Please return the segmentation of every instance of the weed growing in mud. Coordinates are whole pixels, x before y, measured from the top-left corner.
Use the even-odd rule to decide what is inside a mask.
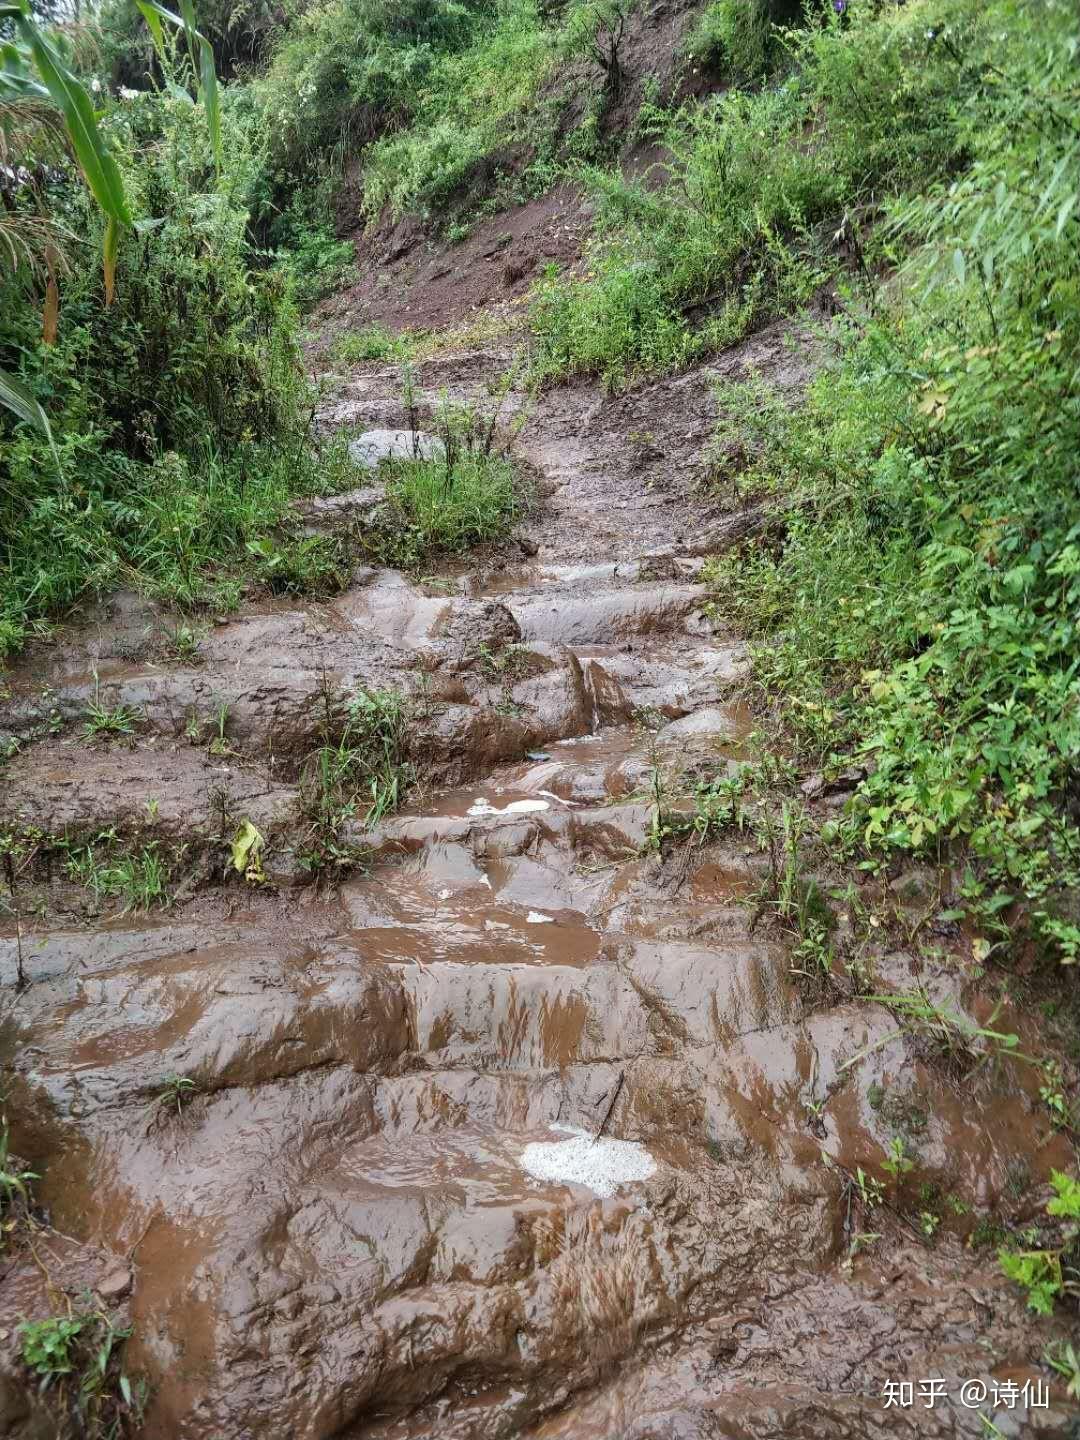
[[[677,808],[665,784],[661,769],[658,764],[653,771],[652,790],[653,810],[644,847],[646,851],[664,856],[672,844],[686,839],[700,848],[730,830],[745,831],[750,820],[742,802],[747,783],[742,773],[697,784],[691,792],[692,806],[687,809]]]
[[[121,703],[110,706],[102,701],[98,679],[95,672],[95,689],[93,699],[88,702],[84,718],[83,733],[85,738],[92,739],[103,737],[125,737],[133,735],[140,718],[138,711]]]
[[[335,361],[350,364],[372,361],[392,360],[407,361],[412,358],[418,337],[402,334],[394,335],[378,327],[371,327],[361,330],[342,333],[333,341],[332,354]]]
[[[1065,1383],[1068,1396],[1072,1399],[1080,1401],[1080,1354],[1072,1344],[1060,1340],[1046,1349],[1043,1356],[1044,1362],[1060,1375]]]
[[[302,864],[313,874],[349,868],[361,858],[364,850],[344,837],[349,822],[359,820],[368,830],[400,805],[413,776],[405,757],[405,707],[402,697],[394,691],[361,691],[343,701],[334,696],[324,681],[322,700],[322,742],[304,764],[299,799],[308,829],[299,853]]]
[[[118,1350],[131,1333],[130,1327],[118,1328],[101,1311],[86,1311],[21,1323],[18,1328],[23,1363],[39,1380],[39,1389],[52,1395],[52,1407],[58,1418],[58,1434],[75,1433],[89,1440],[113,1440],[132,1434],[141,1421],[146,1396],[144,1384],[133,1384],[120,1367]]]
[[[197,663],[200,658],[200,645],[202,637],[199,631],[187,623],[178,623],[166,632],[164,652],[167,657],[188,664]]]
[[[9,1148],[9,1130],[6,1119],[0,1119],[0,1245],[16,1223],[15,1219],[9,1218],[18,1205],[24,1207],[29,1203],[28,1183],[39,1177],[34,1171],[13,1168]]]
[[[992,1028],[1002,1006],[1000,1001],[985,1025],[981,1026],[947,1006],[935,1004],[920,985],[914,991],[872,995],[866,997],[870,1002],[883,1004],[905,1023],[899,1034],[910,1032],[928,1047],[929,1053],[941,1061],[957,1076],[966,1077],[976,1068],[993,1060],[1014,1059],[1033,1064],[1032,1058],[1020,1052],[1018,1035]],[[889,1035],[848,1060],[842,1068],[847,1070],[894,1037]]]
[[[332,594],[341,589],[347,578],[347,569],[343,547],[338,540],[326,537],[311,536],[279,541],[265,536],[249,540],[246,548],[257,564],[256,577],[275,594]]]
[[[195,1081],[186,1076],[171,1074],[163,1079],[159,1092],[156,1098],[157,1104],[170,1110],[175,1107],[178,1118],[182,1118],[184,1104],[195,1096],[197,1089]]]
[[[265,842],[264,834],[248,819],[244,819],[238,828],[230,844],[230,852],[233,869],[244,877],[247,884],[258,887],[265,885],[267,881],[262,859]],[[222,807],[222,830],[226,819],[224,801]]]
[[[1051,1186],[1055,1193],[1046,1206],[1047,1218],[1059,1221],[1060,1243],[1046,1248],[1019,1250],[1001,1248],[999,1259],[1004,1274],[1027,1290],[1029,1308],[1040,1314],[1051,1314],[1056,1299],[1066,1295],[1075,1301],[1080,1295],[1080,1221],[1080,1181],[1058,1171],[1051,1171]]]
[[[444,402],[434,417],[442,454],[426,457],[420,455],[386,462],[386,520],[364,538],[368,548],[380,558],[409,569],[418,569],[426,558],[443,553],[461,553],[475,545],[500,539],[529,508],[529,499],[507,451],[525,416],[517,418],[507,438],[499,439],[498,426],[501,409],[515,377],[510,371],[495,389],[493,409],[486,417],[469,408],[455,409]],[[418,433],[420,425],[409,372],[405,374],[405,403],[410,431]]]
[[[208,746],[208,752],[215,756],[228,756],[237,754],[228,738],[226,731],[230,708],[228,702],[220,701],[215,709],[214,728],[215,732]]]
[[[123,913],[132,910],[148,910],[154,906],[165,908],[168,904],[168,866],[162,855],[159,841],[149,841],[137,850],[126,851],[118,847],[115,831],[107,831],[100,834],[84,846],[69,849],[66,862],[66,870],[69,877],[91,890],[97,903],[105,899],[120,898],[123,902]]]

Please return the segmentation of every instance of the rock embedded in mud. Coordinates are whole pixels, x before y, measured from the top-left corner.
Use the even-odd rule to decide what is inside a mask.
[[[97,1293],[101,1299],[107,1302],[118,1301],[128,1295],[132,1286],[132,1276],[130,1271],[125,1265],[109,1271],[96,1286]]]
[[[445,457],[445,447],[442,441],[436,437],[418,431],[406,430],[374,429],[365,432],[349,444],[349,455],[354,464],[361,468],[375,470],[385,460],[441,459]]]

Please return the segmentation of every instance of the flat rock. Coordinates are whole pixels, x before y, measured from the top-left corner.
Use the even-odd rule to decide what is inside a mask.
[[[418,431],[383,429],[371,429],[349,443],[349,455],[354,464],[365,469],[377,469],[384,459],[403,460],[441,458],[445,456],[445,445],[438,438]]]
[[[108,1272],[96,1286],[97,1293],[104,1301],[118,1300],[126,1296],[130,1291],[132,1284],[132,1278],[130,1270],[125,1266],[120,1266]]]

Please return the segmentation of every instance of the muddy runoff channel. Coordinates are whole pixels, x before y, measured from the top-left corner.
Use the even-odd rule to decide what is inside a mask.
[[[555,394],[523,442],[548,487],[526,547],[540,553],[420,585],[395,572],[362,570],[332,604],[270,603],[208,627],[196,664],[162,650],[163,616],[139,598],[117,596],[18,667],[6,703],[13,732],[34,735],[6,767],[3,824],[184,847],[170,908],[91,917],[60,863],[23,879],[43,906],[4,928],[4,1063],[12,1147],[43,1176],[36,1189],[53,1228],[10,1260],[3,1287],[2,1433],[49,1435],[16,1361],[12,1324],[88,1287],[131,1334],[123,1364],[151,1382],[145,1435],[190,1440],[332,1437],[573,1440],[986,1435],[978,1413],[958,1399],[964,1380],[1030,1380],[1054,1325],[1032,1318],[993,1260],[963,1242],[1024,1173],[1034,1188],[1070,1155],[1036,1118],[1036,1080],[1020,1066],[986,1070],[962,1091],[913,1049],[884,1009],[862,1003],[812,1009],[791,985],[786,949],[746,902],[764,862],[742,838],[661,859],[648,851],[652,776],[713,777],[739,763],[748,721],[736,699],[742,652],[704,607],[698,560],[678,528],[696,521],[692,494],[648,480],[662,462],[611,443],[618,407],[584,387]],[[406,745],[422,783],[405,807],[362,834],[368,863],[336,883],[313,886],[299,863],[303,763],[317,742],[328,689],[337,694],[389,686],[407,696]],[[931,1243],[884,1206],[867,1221],[847,1177],[879,1163],[905,1122],[917,1140],[919,1175],[965,1208]],[[640,402],[675,449],[708,403],[707,375],[650,390]],[[1000,1435],[1074,1435],[1075,1411],[1056,1401],[993,1412]],[[101,695],[140,714],[131,740],[85,742],[77,721]],[[390,382],[377,376],[354,383],[352,419],[397,424]],[[247,820],[264,836],[258,885],[231,869],[230,839]],[[886,1382],[944,1379],[946,1398],[886,1407]],[[910,984],[911,956],[882,955],[879,986]],[[195,1082],[175,1108],[156,1099],[168,1074]],[[945,970],[925,982],[973,1009]],[[465,356],[462,374],[483,377],[483,362]]]

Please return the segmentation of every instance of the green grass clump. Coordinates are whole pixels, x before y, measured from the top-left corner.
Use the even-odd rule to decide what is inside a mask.
[[[440,459],[420,459],[395,463],[387,487],[387,496],[395,516],[386,537],[399,563],[415,564],[425,557],[441,553],[462,553],[477,544],[497,540],[506,534],[523,511],[511,461],[503,456],[475,452],[461,454],[448,464]]]
[[[861,753],[871,771],[838,831],[840,840],[880,851],[904,850],[934,858],[965,850],[973,864],[965,892],[989,917],[1023,898],[1035,938],[1067,964],[1080,954],[1078,917],[1053,897],[1080,887],[1080,834],[1075,813],[1076,756],[1080,751],[1080,533],[1076,505],[1076,457],[1080,450],[1080,237],[1074,168],[1076,136],[1071,114],[1074,15],[1052,2],[1022,11],[1007,1],[990,6],[984,17],[1001,39],[982,85],[969,88],[952,121],[964,168],[914,198],[893,202],[879,244],[906,263],[889,285],[871,284],[838,334],[840,358],[814,385],[804,408],[736,402],[728,420],[751,464],[741,481],[751,489],[781,492],[786,524],[782,543],[743,549],[713,567],[720,608],[766,641],[754,654],[758,680],[784,695],[791,734],[816,761],[848,746]]]
[[[332,351],[335,360],[346,364],[385,360],[408,361],[412,356],[414,344],[406,334],[393,335],[380,326],[371,326],[360,330],[342,333],[334,341]]]
[[[127,850],[120,845],[111,831],[99,836],[92,842],[70,851],[66,864],[69,877],[90,890],[98,904],[105,899],[121,899],[123,911],[146,911],[154,907],[166,907],[169,902],[167,887],[169,878],[168,867],[158,842],[150,841],[137,849]]]
[[[368,829],[400,806],[413,780],[413,771],[406,758],[406,705],[401,695],[392,690],[362,691],[343,699],[324,691],[321,743],[303,765],[299,805],[307,828],[299,852],[302,865],[314,875],[351,868],[362,856],[344,833],[349,822],[359,820]]]

